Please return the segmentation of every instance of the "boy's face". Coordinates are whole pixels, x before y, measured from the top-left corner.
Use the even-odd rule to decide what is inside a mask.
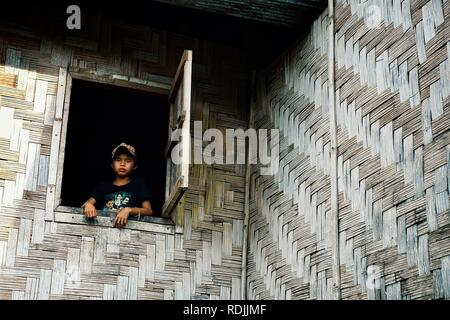
[[[115,174],[120,177],[126,177],[130,175],[136,168],[136,164],[134,159],[128,155],[126,154],[120,154],[114,158],[112,162],[111,166]]]

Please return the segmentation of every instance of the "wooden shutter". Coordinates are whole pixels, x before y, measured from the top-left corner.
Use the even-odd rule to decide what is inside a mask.
[[[183,54],[173,81],[169,96],[169,104],[170,108],[169,123],[168,142],[165,153],[167,165],[166,180],[166,189],[165,202],[162,209],[162,216],[167,217],[169,216],[188,187],[190,154],[190,118],[191,96],[192,55],[192,50],[185,50]],[[178,165],[172,161],[171,154],[175,147],[179,150],[180,160]],[[180,133],[180,128],[183,133],[178,141],[172,139],[173,133]]]

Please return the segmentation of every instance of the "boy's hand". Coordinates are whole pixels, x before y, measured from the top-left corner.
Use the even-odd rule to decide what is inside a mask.
[[[94,205],[88,202],[84,205],[84,209],[83,211],[86,217],[89,218],[95,218],[97,216],[97,212],[96,209]]]
[[[127,207],[125,207],[120,210],[117,215],[113,222],[113,225],[120,228],[125,226],[127,223],[127,221],[131,211],[131,208]]]

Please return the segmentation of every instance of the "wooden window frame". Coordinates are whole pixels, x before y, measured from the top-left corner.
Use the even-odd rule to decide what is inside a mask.
[[[70,99],[73,79],[106,84],[151,92],[168,96],[170,101],[171,95],[177,86],[176,82],[172,82],[171,86],[162,82],[146,81],[119,75],[113,75],[112,78],[103,78],[70,71],[65,67],[61,67],[59,70],[55,115],[52,134],[49,163],[49,171],[46,200],[45,209],[45,221],[57,222],[85,224],[93,224],[103,226],[111,226],[110,217],[103,216],[99,215],[95,222],[90,222],[83,219],[81,208],[65,206],[61,205],[61,194],[67,130],[70,107]],[[127,228],[148,231],[167,233],[174,233],[174,227],[173,222],[165,217],[149,217],[149,221],[143,222],[130,220],[127,224]]]
[[[167,217],[171,216],[174,221],[175,209],[189,185],[189,174],[190,152],[191,147],[190,130],[191,90],[192,91],[192,50],[184,50],[173,81],[168,100],[169,104],[169,110],[168,141],[165,153],[166,163],[166,197],[165,202],[162,208],[162,217]],[[172,134],[177,130],[182,130],[181,139],[181,164],[177,166],[172,162],[171,153],[177,142],[172,139]],[[171,176],[173,168],[176,170],[177,178],[173,185],[170,185],[171,181]],[[177,98],[179,95],[180,105],[178,105]]]

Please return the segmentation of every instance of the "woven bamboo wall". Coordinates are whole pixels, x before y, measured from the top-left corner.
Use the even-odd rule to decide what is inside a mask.
[[[240,297],[244,188],[244,173],[241,166],[211,166],[195,165],[191,166],[190,187],[179,207],[179,222],[184,232],[175,234],[170,226],[147,232],[143,228],[118,230],[114,228],[44,220],[48,186],[50,150],[55,120],[56,96],[60,70],[67,67],[87,79],[108,82],[121,80],[133,86],[142,88],[153,82],[170,84],[184,49],[193,49],[193,91],[191,120],[203,120],[203,128],[230,128],[247,126],[249,73],[245,66],[243,53],[231,48],[159,30],[122,24],[104,18],[88,22],[95,27],[79,37],[54,38],[26,29],[2,27],[0,33],[0,299],[227,299]]]
[[[337,0],[336,6],[336,101],[338,132],[339,251],[343,299],[427,299],[450,298],[450,218],[449,214],[450,158],[450,0],[379,0],[367,1]],[[261,176],[257,165],[253,166],[251,179],[249,271],[248,286],[250,299],[331,299],[332,274],[331,270],[330,207],[330,140],[327,80],[327,12],[314,22],[308,37],[290,50],[272,66],[257,76],[256,93],[257,99],[253,106],[257,128],[280,128],[280,152],[279,173],[274,176]],[[378,13],[382,23],[376,28],[374,16]]]

